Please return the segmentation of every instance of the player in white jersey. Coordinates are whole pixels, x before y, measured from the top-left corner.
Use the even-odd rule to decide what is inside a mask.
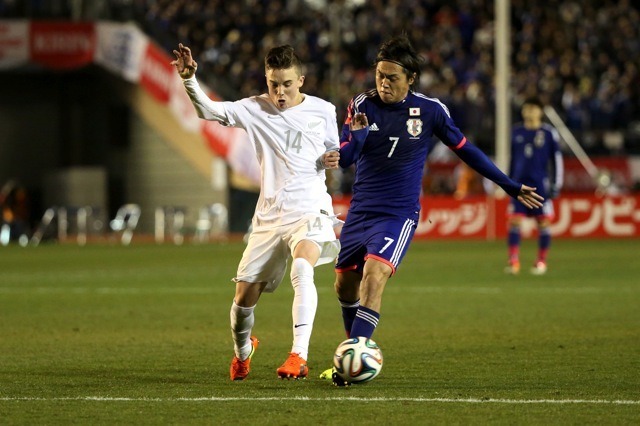
[[[308,373],[307,363],[309,342],[317,306],[317,293],[314,282],[314,266],[332,261],[340,249],[333,227],[336,223],[331,198],[327,192],[324,169],[337,168],[339,158],[338,131],[335,107],[322,99],[299,92],[304,82],[301,62],[290,45],[273,47],[264,58],[268,93],[231,102],[214,102],[203,92],[195,78],[197,63],[193,60],[189,48],[180,44],[173,63],[183,80],[185,88],[199,116],[204,119],[217,121],[224,125],[244,128],[254,146],[261,170],[261,191],[252,222],[252,230],[235,278],[236,288],[230,315],[235,354],[230,367],[231,380],[244,380],[249,372],[251,359],[259,342],[251,333],[254,322],[254,309],[262,293],[274,291],[283,279],[289,258],[293,258],[290,275],[294,293],[292,312],[293,322],[293,346],[288,358],[276,371],[280,378],[305,378]]]

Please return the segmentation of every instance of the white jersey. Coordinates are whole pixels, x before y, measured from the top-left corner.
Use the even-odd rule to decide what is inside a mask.
[[[266,94],[251,97],[232,102],[213,102],[201,89],[193,77],[183,82],[200,118],[218,121],[225,125],[243,128],[254,146],[261,170],[261,190],[253,220],[253,228],[273,227],[292,223],[302,218],[305,214],[321,212],[333,217],[332,199],[327,192],[325,171],[319,160],[325,152],[339,149],[339,140],[335,106],[317,97],[306,95],[300,104],[280,111]]]

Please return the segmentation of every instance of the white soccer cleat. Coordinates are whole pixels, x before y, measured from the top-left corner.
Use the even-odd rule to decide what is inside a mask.
[[[544,275],[547,271],[547,266],[545,262],[539,261],[531,268],[530,273],[534,275]]]

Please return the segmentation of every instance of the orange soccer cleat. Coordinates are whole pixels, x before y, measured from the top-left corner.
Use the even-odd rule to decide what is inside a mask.
[[[248,375],[250,371],[250,363],[253,356],[259,344],[259,340],[253,335],[250,339],[252,347],[251,351],[249,355],[245,360],[241,360],[235,355],[232,361],[230,368],[230,376],[231,380],[236,381],[244,380]]]
[[[288,359],[277,369],[277,373],[280,378],[292,378],[296,379],[301,378],[306,378],[308,374],[308,369],[306,360],[301,357],[296,353],[290,353]]]
[[[520,270],[520,262],[518,261],[510,261],[508,266],[504,270],[506,274],[515,275],[519,274]]]

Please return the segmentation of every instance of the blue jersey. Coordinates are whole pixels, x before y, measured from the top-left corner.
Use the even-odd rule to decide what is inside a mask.
[[[359,212],[373,212],[407,217],[420,210],[420,195],[426,159],[435,142],[432,138],[434,135],[450,148],[464,161],[477,171],[495,182],[513,196],[517,196],[521,185],[511,180],[494,165],[480,150],[468,142],[451,118],[447,107],[438,100],[411,91],[404,100],[394,104],[385,104],[374,89],[354,97],[350,102],[341,135],[340,166],[347,167],[356,162],[356,173],[350,211]],[[350,131],[350,123],[356,113],[365,113],[369,126],[365,129]]]
[[[561,152],[559,146],[559,137],[557,132],[551,125],[543,124],[539,129],[527,129],[522,125],[518,125],[513,128],[511,146],[510,177],[526,185],[538,188],[536,192],[547,199],[550,190],[557,193],[561,188],[563,181],[563,164]]]

